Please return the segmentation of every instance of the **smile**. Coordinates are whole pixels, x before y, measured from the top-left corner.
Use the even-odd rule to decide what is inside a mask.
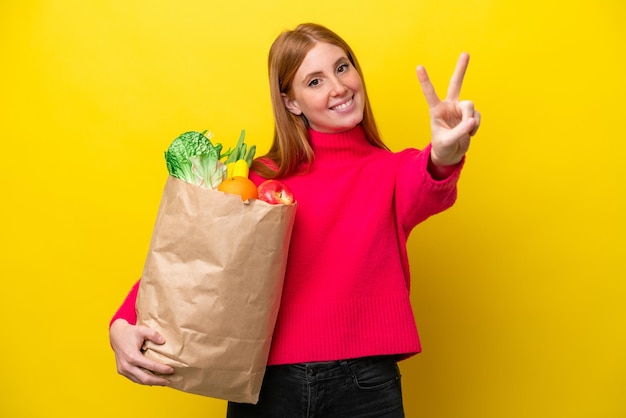
[[[350,99],[343,103],[337,105],[330,108],[331,110],[335,110],[340,111],[346,109],[352,105],[354,101],[353,98],[350,98]]]

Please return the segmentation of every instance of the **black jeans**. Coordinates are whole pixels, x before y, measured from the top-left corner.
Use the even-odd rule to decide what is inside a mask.
[[[260,395],[257,405],[228,402],[227,418],[389,418],[404,418],[400,377],[400,373],[395,358],[386,356],[341,361],[275,366],[267,367]]]

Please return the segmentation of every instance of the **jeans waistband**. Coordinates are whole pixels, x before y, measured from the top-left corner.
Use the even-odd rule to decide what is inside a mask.
[[[310,362],[285,365],[268,366],[272,368],[279,368],[286,370],[300,378],[307,380],[322,380],[345,376],[353,373],[361,368],[381,363],[395,361],[397,360],[396,356],[372,356],[360,358],[343,360],[318,362]]]

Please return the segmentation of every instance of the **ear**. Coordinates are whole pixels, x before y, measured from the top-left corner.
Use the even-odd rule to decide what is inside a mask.
[[[302,114],[302,112],[299,107],[296,100],[290,98],[285,94],[283,92],[282,96],[284,104],[287,110],[293,114],[298,116]]]

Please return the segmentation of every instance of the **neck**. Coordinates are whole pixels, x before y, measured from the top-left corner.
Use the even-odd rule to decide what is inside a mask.
[[[311,143],[316,159],[322,158],[333,155],[343,158],[358,157],[362,156],[371,152],[374,146],[367,141],[364,131],[360,124],[355,127],[348,130],[336,133],[327,133],[321,132],[311,129],[308,130]]]

